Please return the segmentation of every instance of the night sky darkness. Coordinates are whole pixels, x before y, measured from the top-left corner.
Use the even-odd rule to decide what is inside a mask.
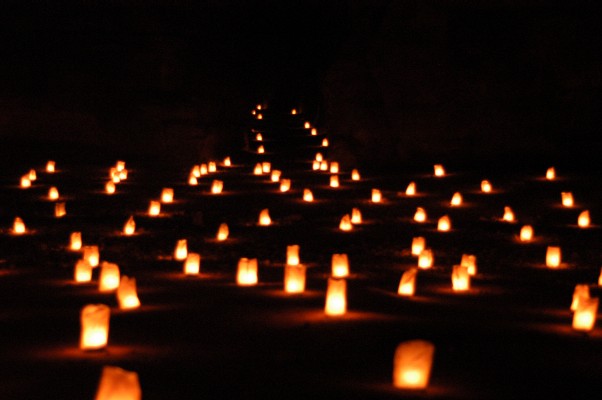
[[[594,2],[572,2],[562,5],[541,1],[288,1],[245,2],[227,1],[109,1],[3,2],[0,11],[0,38],[3,50],[0,65],[0,135],[7,144],[53,143],[108,147],[120,152],[156,155],[167,150],[184,162],[222,154],[230,149],[239,147],[251,106],[260,101],[275,107],[303,106],[309,119],[332,136],[333,155],[344,163],[381,166],[398,163],[443,161],[465,163],[507,159],[517,154],[527,154],[537,162],[595,161],[602,146],[599,136],[602,53],[600,16]]]

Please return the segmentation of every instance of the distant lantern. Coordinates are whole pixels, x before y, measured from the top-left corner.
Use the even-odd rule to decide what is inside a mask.
[[[339,179],[338,175],[331,175],[330,178],[330,187],[337,188],[338,188],[340,184],[339,183]]]
[[[50,188],[48,192],[48,199],[51,200],[57,200],[59,197],[59,192],[57,188],[53,186],[53,187]]]
[[[426,221],[427,217],[426,211],[421,207],[418,207],[414,215],[414,221],[421,223]]]
[[[418,256],[418,267],[422,269],[428,269],[432,267],[434,262],[434,258],[433,251],[430,249],[423,249]]]
[[[271,169],[271,163],[269,162],[262,162],[262,171],[265,175],[266,174],[270,173]]]
[[[564,207],[573,207],[574,203],[573,196],[571,192],[561,192],[561,196],[562,204]]]
[[[187,240],[185,239],[180,239],[179,241],[178,239],[174,252],[174,258],[177,260],[182,261],[186,259],[188,254],[187,244]]]
[[[187,257],[184,263],[183,271],[185,275],[195,275],[199,274],[200,270],[201,257],[199,253],[190,252],[192,253],[188,253]]]
[[[476,275],[477,269],[477,260],[475,255],[463,254],[461,258],[461,260],[460,265],[464,266],[468,268],[468,273],[471,277],[472,276]]]
[[[258,282],[258,263],[256,257],[255,259],[241,258],[238,263],[237,276],[237,284],[240,286],[247,286],[256,285]]]
[[[32,184],[30,179],[28,175],[23,175],[20,180],[20,187],[23,188],[27,188],[31,187]]]
[[[399,344],[396,349],[394,358],[393,377],[393,383],[394,387],[401,389],[419,390],[426,389],[428,385],[432,367],[435,347],[431,342],[420,340],[411,340]]]
[[[577,310],[578,305],[582,298],[588,299],[590,298],[590,294],[589,285],[585,284],[577,284],[574,289],[571,305],[570,310],[573,311]]]
[[[228,167],[232,166],[231,158],[232,157],[228,156],[224,158],[223,163],[222,161],[223,166]]]
[[[227,224],[225,223],[221,223],[218,229],[217,236],[216,234],[216,239],[219,241],[224,241],[228,239],[229,235],[229,228]]]
[[[590,226],[590,214],[588,210],[585,210],[580,213],[578,217],[578,226],[582,228],[585,228]]]
[[[95,400],[142,400],[142,393],[139,382],[138,375],[136,372],[127,371],[118,367],[110,366],[103,367],[101,378],[96,394]]]
[[[258,223],[261,226],[267,226],[271,225],[272,221],[270,215],[269,216],[269,211],[268,209],[264,209],[260,211]]]
[[[219,180],[215,180],[212,182],[211,193],[216,194],[222,193],[223,189],[223,181]]]
[[[299,254],[300,250],[300,246],[298,245],[289,245],[287,246],[286,257],[286,264],[289,265],[299,265],[300,263],[300,258]]]
[[[292,116],[293,115],[296,115],[297,114],[297,110],[293,108],[291,111]]]
[[[414,196],[416,193],[416,186],[415,182],[410,182],[407,187],[405,193],[408,196]]]
[[[561,251],[560,247],[554,246],[549,246],[547,247],[546,258],[546,266],[552,268],[556,268],[560,265],[561,261]]]
[[[56,170],[56,165],[55,161],[49,160],[46,165],[46,172],[50,173],[54,173]]]
[[[26,227],[24,221],[19,217],[14,218],[12,233],[18,235],[26,233]]]
[[[201,163],[199,167],[200,175],[203,176],[208,174],[209,173],[207,164],[205,163]]]
[[[311,190],[306,188],[305,188],[303,192],[303,200],[307,202],[313,202],[314,200],[313,194]]]
[[[260,120],[264,119],[263,118],[263,115],[260,113],[257,114],[257,119]]]
[[[445,232],[449,231],[451,228],[451,222],[450,217],[446,215],[441,217],[438,221],[437,228],[438,231]]]
[[[351,179],[354,181],[359,181],[361,178],[359,171],[357,169],[353,169],[351,175]]]
[[[37,178],[37,174],[35,170],[36,169],[31,169],[28,174],[29,180],[32,182],[36,180]]]
[[[327,147],[329,146],[329,142],[327,138],[324,138],[322,141],[321,145],[323,146],[321,147]]]
[[[305,122],[304,125],[304,129],[310,129],[311,126],[309,122]]]
[[[510,206],[505,206],[504,209],[504,213],[502,219],[503,221],[510,222],[514,222],[515,220],[515,216],[513,211]]]
[[[524,242],[528,242],[532,240],[533,238],[533,230],[532,226],[528,225],[526,225],[521,228],[520,233],[520,241]]]
[[[554,180],[556,177],[556,172],[554,167],[549,167],[546,172],[546,179],[549,180]]]
[[[73,251],[77,251],[81,250],[82,246],[82,236],[81,232],[72,232],[70,235],[70,242],[69,249]]]
[[[198,180],[196,176],[192,174],[190,174],[188,179],[188,183],[190,186],[194,186],[198,185]]]
[[[253,173],[255,175],[261,175],[263,174],[263,170],[262,165],[261,163],[257,163],[254,168]]]
[[[462,196],[459,192],[455,192],[453,196],[452,195],[451,203],[450,201],[451,206],[459,206],[462,204],[463,200]]]
[[[134,219],[131,215],[124,225],[123,231],[124,235],[130,236],[134,234],[136,229],[136,224]]]
[[[320,171],[327,171],[328,169],[328,161],[324,160],[323,159],[320,163]]]
[[[459,265],[454,265],[452,272],[452,289],[455,291],[465,291],[470,289],[470,275],[467,266]]]
[[[118,264],[107,262],[106,261],[101,263],[100,269],[99,282],[99,291],[103,292],[112,291],[118,288],[120,281],[120,272]]]
[[[321,162],[324,160],[322,153],[318,152],[315,156],[315,160]]]
[[[312,170],[314,171],[318,171],[320,168],[320,161],[316,160],[313,160],[312,163]]]
[[[298,265],[285,265],[284,276],[284,288],[285,292],[290,294],[297,293],[302,293],[305,291],[306,279],[306,266],[300,264]]]
[[[403,273],[399,283],[398,290],[398,294],[402,296],[413,296],[415,292],[415,286],[418,269],[416,268],[411,268]]]
[[[279,182],[281,175],[281,171],[279,170],[272,170],[271,173],[271,181],[274,182]]]
[[[116,170],[120,172],[121,171],[125,170],[126,163],[125,162],[125,161],[120,160],[118,161],[117,161],[115,166]]]
[[[108,194],[114,194],[116,191],[116,186],[114,182],[110,181],[108,181],[105,185],[105,192]]]
[[[99,265],[100,259],[99,249],[97,245],[90,245],[88,246],[84,246],[83,249],[82,259],[86,260],[92,267],[96,267]]]
[[[161,201],[151,200],[149,205],[148,214],[150,216],[156,216],[160,215],[161,209]]]
[[[338,174],[339,172],[339,163],[335,161],[332,161],[330,164],[330,173],[334,174]]]
[[[602,269],[601,267],[600,273],[598,279],[598,286],[602,286]]]
[[[191,170],[190,172],[190,176],[193,176],[197,178],[201,177],[200,166],[198,165],[194,165]]]
[[[216,162],[212,161],[211,160],[208,164],[208,172],[211,173],[215,173],[217,170],[217,166]]]
[[[331,261],[331,275],[336,278],[343,278],[349,276],[349,263],[347,254],[333,254]]]
[[[351,219],[351,223],[355,225],[363,223],[362,222],[362,216],[361,211],[357,208],[352,208]]]
[[[82,259],[77,261],[75,266],[74,273],[74,280],[79,283],[90,282],[92,278],[92,273],[93,267],[85,260]]]
[[[66,215],[66,203],[64,202],[58,202],[56,203],[55,204],[55,217],[60,218]]]
[[[325,314],[328,316],[340,316],[345,314],[347,308],[346,283],[345,279],[331,277],[328,279],[328,283],[326,295],[325,310]]]
[[[137,294],[136,282],[135,278],[131,278],[127,276],[122,276],[119,285],[117,289],[117,297],[120,309],[132,309],[140,307],[141,304]]]
[[[380,190],[378,189],[372,189],[371,196],[371,201],[374,203],[380,203],[382,200],[382,194]]]
[[[263,145],[259,145],[257,149],[257,153],[262,154],[266,153],[265,152],[265,147]]]
[[[414,237],[412,241],[411,248],[411,254],[415,256],[419,256],[421,252],[425,249],[426,243],[426,241],[424,237]]]
[[[291,186],[291,180],[289,179],[281,179],[280,186],[280,191],[282,192],[286,192],[290,190]]]
[[[82,308],[80,316],[81,333],[80,334],[80,349],[85,350],[98,350],[106,347],[108,340],[110,313],[110,309],[107,305],[101,304],[89,304]]]
[[[481,191],[484,193],[489,193],[492,191],[492,187],[491,183],[487,180],[483,180],[481,183]]]
[[[174,199],[174,192],[173,188],[163,188],[161,195],[161,202],[164,203],[173,203]]]
[[[121,179],[119,171],[118,172],[116,168],[111,168],[110,171],[109,176],[112,182],[115,183],[120,183],[121,181]]]
[[[574,330],[587,332],[593,329],[596,321],[598,305],[599,305],[599,298],[582,298],[579,302],[578,306],[574,313],[573,318],[572,326]]]
[[[339,229],[343,231],[349,231],[353,229],[352,222],[351,224],[351,219],[349,214],[345,214],[341,219],[339,226]]]
[[[442,164],[435,164],[434,167],[434,175],[437,177],[441,177],[445,176],[445,170]]]
[[[312,128],[311,131],[311,136],[317,136],[318,132],[316,128]]]

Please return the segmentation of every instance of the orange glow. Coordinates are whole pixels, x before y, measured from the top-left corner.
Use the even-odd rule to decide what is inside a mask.
[[[182,261],[186,259],[188,254],[187,244],[187,240],[185,239],[180,239],[182,240],[178,240],[174,251],[174,258],[177,260]]]
[[[99,249],[97,245],[92,245],[90,246],[84,246],[83,249],[82,259],[88,262],[92,267],[96,267],[99,265],[100,259]]]
[[[302,293],[305,291],[306,279],[306,266],[300,264],[298,265],[285,265],[284,278],[284,288],[285,292],[290,294],[297,293]]]
[[[314,160],[312,162],[312,170],[315,171],[319,170],[320,168],[320,161]]]
[[[324,160],[322,162],[321,160],[320,166],[320,170],[323,171],[327,171],[328,169],[328,161]]]
[[[451,228],[451,221],[449,217],[450,216],[445,215],[438,220],[437,230],[442,232],[446,232],[450,230]]]
[[[223,223],[219,226],[216,238],[219,241],[224,241],[228,239],[229,235],[229,228],[227,224],[225,223]]]
[[[271,163],[269,162],[263,162],[262,165],[262,172],[266,174],[271,172]]]
[[[602,269],[601,267],[600,273],[598,279],[598,286],[602,286]]]
[[[411,268],[403,273],[399,283],[398,290],[398,294],[402,296],[413,296],[415,292],[415,288],[416,278],[418,270],[417,268]]]
[[[124,170],[125,170],[125,165],[126,165],[125,161],[117,161],[115,166],[116,170],[120,172]]]
[[[286,257],[286,264],[289,265],[299,265],[300,263],[300,258],[299,254],[300,250],[300,246],[298,245],[289,245],[287,246]]]
[[[343,231],[351,231],[353,228],[351,221],[350,215],[349,214],[345,214],[342,218],[339,225],[339,229]]]
[[[434,258],[433,251],[430,249],[423,249],[420,253],[418,257],[418,267],[422,269],[427,269],[431,268],[434,262]]]
[[[349,276],[349,263],[347,254],[333,254],[331,262],[331,273],[332,277],[339,278],[343,278]]]
[[[184,275],[197,275],[200,271],[200,267],[201,257],[199,253],[194,253],[192,252],[188,254],[184,264]]]
[[[324,138],[322,141],[321,145],[323,146],[321,147],[327,147],[329,146],[329,142],[327,138]]]
[[[124,370],[118,367],[108,366],[104,366],[96,395],[95,400],[142,400],[142,393],[139,382],[137,373]]]
[[[74,280],[79,283],[90,282],[92,279],[92,273],[93,267],[85,260],[78,260],[76,263],[74,273]]]
[[[546,258],[546,266],[550,268],[556,268],[560,265],[561,261],[561,251],[560,247],[553,246],[549,246],[547,247]]]
[[[231,158],[228,156],[226,157],[225,157],[222,164],[224,165],[222,166],[228,167],[232,166]]]
[[[374,203],[380,203],[382,200],[382,194],[380,190],[378,189],[372,189],[371,196],[371,201]]]
[[[31,169],[28,174],[29,180],[32,182],[36,180],[37,178],[37,174],[35,170],[36,169]]]
[[[553,180],[556,178],[556,174],[555,169],[554,167],[549,167],[546,172],[546,179],[549,180]]]
[[[414,215],[414,221],[421,223],[425,222],[427,218],[427,216],[426,212],[423,208],[419,207],[418,207]]]
[[[305,122],[304,124],[304,128],[306,129],[310,129],[311,126],[309,122]]]
[[[528,225],[526,225],[521,228],[520,233],[520,241],[524,242],[528,242],[532,240],[533,238],[533,230],[532,226]]]
[[[484,193],[490,193],[492,190],[492,186],[488,180],[483,180],[481,183],[481,191]]]
[[[201,177],[202,176],[207,175],[209,173],[207,164],[205,163],[201,163],[199,167]]]
[[[432,343],[422,340],[411,340],[399,344],[396,349],[394,358],[393,377],[393,384],[395,388],[417,390],[427,388],[431,372],[435,347]]]
[[[66,204],[63,202],[59,202],[55,203],[55,217],[59,218],[65,216],[66,214]]]
[[[271,181],[274,182],[279,182],[281,175],[281,171],[279,170],[272,170],[271,173]]]
[[[238,263],[237,276],[237,284],[240,286],[250,286],[258,284],[258,263],[256,259],[241,258]]]
[[[502,219],[503,221],[510,222],[514,222],[515,220],[515,216],[513,210],[511,209],[512,208],[507,206],[505,207],[504,208],[504,213]]]
[[[435,164],[434,167],[434,175],[437,177],[441,177],[445,176],[445,170],[442,164]]]
[[[460,265],[467,267],[469,276],[472,276],[476,275],[477,269],[476,255],[463,254],[461,260]]]
[[[338,174],[339,172],[339,163],[335,161],[332,161],[330,164],[330,173],[334,174]]]
[[[217,166],[216,162],[212,161],[211,160],[208,164],[208,172],[211,173],[215,173],[217,170]]]
[[[134,234],[135,233],[136,225],[135,221],[133,217],[134,216],[130,216],[128,220],[126,222],[124,226],[123,231],[124,235],[130,236]]]
[[[303,200],[307,202],[313,202],[314,200],[313,193],[310,191],[312,190],[305,188],[303,194]]]
[[[46,172],[50,173],[54,173],[56,170],[56,165],[55,161],[49,160],[46,165]]]
[[[132,309],[140,307],[141,304],[137,294],[136,282],[135,278],[130,278],[126,276],[123,276],[117,289],[117,298],[119,305],[120,309],[124,310],[127,309]]]
[[[461,265],[454,265],[452,272],[452,287],[454,291],[465,291],[470,289],[470,276],[468,271],[468,267]]]
[[[339,179],[338,175],[331,175],[330,178],[330,187],[337,188],[341,185],[339,183]]]
[[[291,112],[292,115],[297,115],[297,110],[296,109],[292,109]]]
[[[262,209],[259,215],[259,219],[258,224],[261,226],[267,226],[271,225],[272,221],[270,216],[269,214],[269,210],[267,209]]]
[[[254,168],[253,173],[255,175],[261,175],[263,174],[263,170],[262,165],[261,163],[257,163]]]
[[[108,194],[114,194],[116,191],[116,186],[114,182],[110,181],[108,181],[105,185],[105,192]]]
[[[27,230],[24,221],[19,217],[14,218],[12,233],[16,235],[25,234]]]
[[[315,156],[315,160],[321,162],[324,160],[322,153],[318,152]]]
[[[286,192],[290,190],[291,186],[291,180],[289,179],[281,179],[280,186],[280,191],[282,192]]]
[[[588,210],[585,210],[580,213],[578,217],[578,226],[582,228],[585,228],[590,226],[590,214]]]
[[[57,188],[53,186],[53,187],[50,188],[48,194],[48,199],[51,200],[57,200],[59,197],[59,192]]]
[[[357,169],[353,169],[352,171],[351,178],[354,181],[359,181],[361,178],[359,171]]]
[[[257,113],[257,118],[258,120],[262,120],[263,119],[263,115],[259,113],[258,115]]]
[[[25,175],[21,177],[20,182],[20,187],[23,188],[28,188],[32,186],[31,181],[28,175]]]
[[[73,251],[77,251],[81,250],[82,246],[82,236],[81,232],[72,232],[70,236],[70,244],[69,248]]]
[[[106,292],[113,291],[118,288],[120,281],[120,274],[119,265],[105,261],[101,263],[100,269],[99,282],[99,288],[98,286],[100,292]]]
[[[599,298],[582,298],[579,302],[578,306],[574,313],[573,318],[572,326],[574,330],[587,332],[593,330],[596,321]]]
[[[355,225],[363,223],[362,222],[362,215],[359,209],[357,208],[353,208],[352,210],[351,219],[351,223]]]
[[[108,340],[110,313],[110,308],[103,304],[89,304],[82,308],[80,316],[81,333],[80,334],[80,349],[85,350],[97,350],[106,347]]]
[[[193,176],[197,178],[201,177],[200,166],[198,165],[194,165],[191,170],[189,176]]]
[[[344,279],[334,278],[328,278],[328,283],[326,295],[325,310],[325,314],[328,316],[340,316],[345,314],[347,306],[346,291],[346,282]]]
[[[415,182],[410,182],[407,187],[405,193],[408,196],[414,196],[416,193],[416,186]]]
[[[582,299],[588,299],[590,298],[590,294],[589,287],[587,284],[577,284],[574,289],[570,310],[573,311],[577,310],[579,303]]]
[[[211,193],[214,194],[218,194],[222,193],[223,189],[223,181],[219,180],[215,180],[212,182]]]
[[[196,176],[191,173],[189,176],[188,180],[188,184],[191,186],[195,186],[198,185],[198,180]]]
[[[173,188],[163,188],[161,196],[161,202],[164,203],[172,203],[174,200],[174,192]]]
[[[426,243],[426,241],[424,237],[414,237],[412,241],[411,250],[412,255],[417,256],[419,256],[421,252],[425,249]]]
[[[574,203],[573,196],[571,192],[563,192],[561,193],[562,205],[565,207],[573,207]]]
[[[316,128],[312,128],[311,131],[311,136],[317,136],[318,133]]]
[[[459,192],[455,192],[453,196],[452,195],[451,203],[450,201],[451,206],[459,206],[462,204],[463,200],[462,196]]]
[[[257,151],[258,154],[264,154],[265,152],[265,147],[263,145],[259,145],[261,146],[258,146]]]
[[[161,209],[161,203],[158,201],[151,200],[149,205],[148,214],[150,216],[156,216],[160,215]]]

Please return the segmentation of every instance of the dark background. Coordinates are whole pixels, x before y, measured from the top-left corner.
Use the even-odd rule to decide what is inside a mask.
[[[599,138],[602,52],[600,14],[594,2],[493,1],[226,1],[109,1],[3,2],[0,8],[0,135],[5,149],[59,148],[70,154],[102,149],[119,154],[135,154],[184,163],[220,156],[240,147],[253,104],[264,102],[272,108],[301,107],[309,120],[331,136],[331,155],[347,167],[359,165],[378,167],[421,162],[536,164],[583,164],[597,161],[602,142]]]

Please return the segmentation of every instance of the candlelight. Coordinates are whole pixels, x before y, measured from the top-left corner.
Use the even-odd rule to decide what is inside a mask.
[[[123,231],[124,235],[130,236],[134,234],[135,233],[136,225],[135,221],[133,217],[134,216],[130,216],[128,220],[126,222],[124,226]]]
[[[192,252],[188,254],[184,263],[184,275],[195,275],[199,274],[200,270],[200,266],[201,258],[200,254]]]
[[[274,182],[279,182],[281,175],[281,171],[279,170],[272,170],[271,173],[271,181]]]
[[[195,186],[198,185],[198,181],[197,177],[193,174],[191,173],[189,176],[188,180],[188,184],[191,186]]]
[[[124,310],[127,309],[132,309],[140,307],[140,301],[137,294],[136,283],[135,278],[130,278],[126,276],[123,276],[120,281],[119,285],[117,289],[117,297],[120,309]]]
[[[574,313],[573,318],[572,326],[574,330],[587,332],[593,329],[596,321],[599,298],[582,298],[579,302],[578,306]]]
[[[325,314],[328,316],[337,316],[344,315],[346,312],[347,303],[346,296],[346,283],[345,279],[333,278],[332,277],[328,279],[328,283],[326,295],[325,310]]]
[[[574,289],[571,306],[570,305],[570,310],[572,311],[576,311],[581,300],[582,299],[589,299],[590,297],[590,293],[589,286],[586,284],[577,284]]]
[[[74,274],[74,280],[79,283],[88,282],[92,281],[92,271],[93,267],[85,260],[77,260],[75,267]]]
[[[259,220],[258,224],[261,226],[267,226],[271,225],[272,222],[269,213],[268,209],[262,209],[259,215]]]
[[[362,223],[362,215],[359,209],[357,208],[352,208],[351,221],[351,223],[356,225]]]
[[[470,289],[470,277],[469,272],[467,266],[459,265],[454,265],[452,272],[452,287],[454,291],[465,291]]]
[[[419,256],[421,252],[425,249],[426,243],[426,241],[424,237],[414,237],[412,241],[411,250],[411,254],[415,256]]]
[[[318,133],[316,128],[312,128],[311,131],[311,136],[317,136]]]
[[[211,193],[216,194],[222,193],[223,187],[223,181],[219,180],[215,180],[212,182]]]
[[[263,118],[263,116],[260,112],[258,115],[257,113],[257,118],[258,120],[262,120]]]
[[[559,266],[561,262],[561,251],[560,247],[552,246],[548,246],[547,248],[546,259],[546,266],[551,268],[555,268]]]
[[[72,232],[70,235],[70,250],[74,251],[78,251],[81,250],[82,246],[82,236],[81,232]]]
[[[201,175],[200,166],[198,165],[194,165],[191,170],[189,176],[192,177],[198,178],[202,176]]]
[[[263,145],[259,145],[261,146],[258,146],[257,151],[258,154],[263,154],[265,153],[265,149]]]
[[[440,231],[445,232],[450,230],[451,228],[451,222],[450,217],[446,215],[441,217],[438,221],[437,230]]]
[[[223,161],[223,165],[226,167],[228,167],[232,166],[232,164],[230,156],[226,156],[228,157],[225,157]]]
[[[313,160],[312,163],[312,170],[315,171],[319,170],[320,168],[320,161],[316,160]]]
[[[323,146],[321,147],[327,147],[329,146],[329,142],[327,138],[324,138],[322,141],[321,145]]]
[[[411,340],[399,344],[396,349],[394,358],[393,379],[393,386],[400,389],[411,389],[416,390],[421,389],[425,389],[428,385],[431,372],[435,347],[432,343],[422,340]]]
[[[485,193],[489,193],[492,191],[492,187],[489,181],[487,180],[483,180],[481,183],[481,191]]]
[[[127,371],[118,367],[108,366],[103,367],[101,378],[96,394],[95,400],[142,400],[142,394],[137,373],[135,372]]]
[[[164,203],[172,203],[174,200],[174,192],[173,188],[163,188],[161,196],[161,202]]]
[[[460,265],[463,266],[467,267],[469,276],[473,276],[476,275],[477,269],[476,255],[463,254],[461,258],[461,260]]]
[[[311,126],[309,122],[305,122],[304,124],[304,128],[306,129],[310,129]]]
[[[255,259],[241,258],[238,263],[237,276],[237,284],[240,286],[250,286],[258,284],[258,263],[256,257]]]
[[[261,163],[257,163],[254,168],[253,173],[255,175],[262,175],[263,173],[263,168]]]
[[[156,216],[160,215],[161,207],[161,202],[159,201],[151,200],[149,205],[148,214],[150,216]]]
[[[215,173],[217,171],[217,167],[216,162],[212,161],[211,160],[208,164],[208,172],[211,173]]]
[[[415,182],[410,182],[407,187],[405,193],[408,196],[414,196],[416,193],[416,186]]]
[[[357,169],[353,169],[352,171],[351,178],[354,181],[359,181],[361,179],[359,171]]]
[[[562,205],[565,207],[572,207],[574,204],[573,196],[571,192],[561,192]]]
[[[65,216],[66,214],[66,206],[65,202],[59,202],[55,203],[55,217],[59,218]]]
[[[285,192],[289,191],[291,186],[291,182],[290,179],[281,179],[280,186],[280,190],[281,192]]]
[[[219,226],[216,238],[219,241],[224,241],[228,239],[229,235],[229,228],[227,224],[225,223],[223,223]]]
[[[29,180],[32,182],[36,180],[37,179],[37,175],[35,169],[31,169],[28,174]]]
[[[266,174],[271,172],[271,163],[269,162],[263,162],[262,165],[262,172]]]
[[[299,253],[300,249],[299,245],[289,245],[287,246],[286,257],[286,264],[289,265],[299,265],[300,263],[300,258]]]
[[[602,286],[602,269],[601,267],[600,273],[598,279],[598,286]]]
[[[453,196],[452,195],[451,203],[450,201],[451,206],[457,206],[461,205],[463,201],[462,196],[459,192],[455,192]]]
[[[339,229],[343,231],[348,231],[352,230],[353,226],[352,227],[351,219],[349,214],[345,214],[342,218],[339,225]]]
[[[314,200],[313,194],[311,190],[306,188],[305,187],[303,194],[303,200],[307,202],[313,202]]]
[[[430,249],[424,249],[419,253],[418,260],[418,267],[422,269],[427,269],[431,268],[434,262],[434,258],[433,251]]]
[[[49,189],[48,196],[49,200],[57,200],[59,197],[59,192],[57,188],[56,187],[52,187]]]
[[[112,291],[118,288],[120,281],[120,273],[119,266],[116,264],[104,261],[102,262],[100,267],[99,284],[99,291],[104,292]]]
[[[25,175],[21,177],[20,183],[20,187],[23,188],[27,188],[31,187],[31,180],[30,180],[28,175]]]
[[[302,293],[305,291],[306,279],[306,266],[300,264],[298,265],[289,265],[285,265],[284,278],[284,289],[286,293]]]
[[[56,165],[55,161],[49,160],[46,165],[46,172],[50,173],[54,173],[56,170]]]
[[[332,277],[339,278],[347,277],[349,274],[349,263],[347,254],[333,254],[331,262],[331,273]]]
[[[199,167],[201,176],[206,175],[210,172],[208,172],[208,167],[206,163],[201,163]]]
[[[114,182],[110,181],[108,181],[105,185],[105,192],[108,194],[114,194],[116,190],[116,186]]]
[[[13,234],[19,235],[22,234],[26,233],[26,227],[24,222],[20,217],[16,217],[14,220],[13,225]]]
[[[297,110],[296,109],[292,109],[291,112],[292,115],[296,115],[297,114]]]
[[[371,201],[374,203],[380,203],[382,200],[382,194],[380,190],[378,189],[372,189],[371,196]]]
[[[528,242],[532,240],[533,236],[533,230],[532,226],[528,225],[526,225],[521,228],[520,233],[520,241],[524,242]]]
[[[415,288],[416,278],[418,270],[417,268],[411,268],[403,273],[399,283],[398,290],[398,294],[404,296],[413,296],[415,292]]]
[[[322,171],[327,171],[328,169],[328,161],[324,160],[323,159],[320,163],[320,168],[318,168]]]
[[[124,169],[124,170],[119,171],[119,177],[120,181],[124,181],[127,180],[128,175],[128,171]]]
[[[330,178],[330,187],[336,188],[339,187],[339,179],[338,175],[331,175]]]
[[[332,161],[330,164],[330,173],[334,174],[338,174],[339,172],[339,163],[335,161]]]
[[[121,181],[119,171],[116,170],[116,168],[111,168],[110,171],[109,175],[113,183],[120,183]]]
[[[116,164],[116,170],[120,172],[121,171],[125,170],[125,161],[117,161]]]
[[[99,250],[98,246],[94,245],[90,246],[84,246],[83,249],[82,259],[88,262],[92,267],[96,267],[99,265],[100,259]]]
[[[423,208],[419,207],[418,206],[414,215],[414,221],[421,223],[426,221],[427,217],[426,212]]]
[[[578,226],[582,228],[585,228],[590,226],[590,214],[588,210],[585,210],[580,213],[578,217]]]
[[[556,174],[555,169],[554,167],[549,167],[546,172],[546,179],[549,180],[553,180],[556,178]]]
[[[315,160],[321,162],[324,160],[322,153],[318,152],[315,156]]]
[[[441,177],[445,176],[445,170],[442,164],[435,164],[434,167],[434,175],[437,177]]]
[[[97,350],[106,347],[108,340],[110,313],[110,308],[103,304],[89,304],[82,308],[80,316],[81,331],[80,338],[80,349],[85,350]]]
[[[182,261],[186,259],[188,254],[187,244],[187,240],[185,239],[180,239],[182,240],[178,240],[174,251],[174,258],[177,260]]]
[[[514,222],[515,220],[515,216],[513,211],[510,206],[505,206],[504,209],[504,213],[502,219],[503,221],[510,222]]]

